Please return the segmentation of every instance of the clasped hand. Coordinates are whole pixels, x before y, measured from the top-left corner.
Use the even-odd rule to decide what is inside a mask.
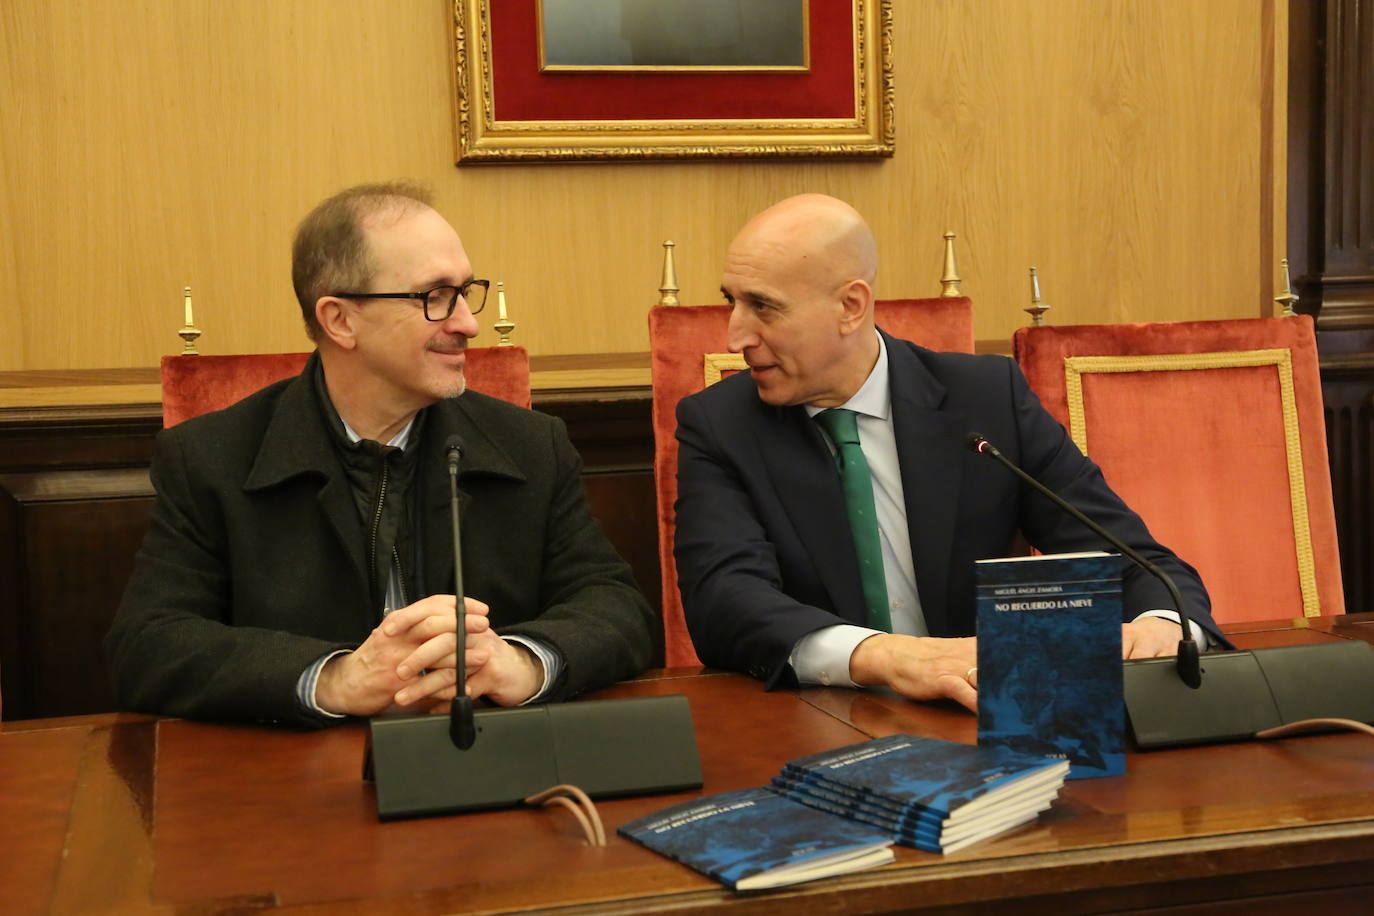
[[[355,651],[331,659],[321,672],[316,689],[316,703],[330,712],[362,716],[386,712],[428,712],[445,710],[456,695],[456,601],[453,595],[433,595],[389,614]],[[464,598],[465,658],[468,696],[485,697],[500,705],[514,706],[533,696],[543,682],[542,665],[529,650],[500,638],[489,626],[489,606],[472,598]]]

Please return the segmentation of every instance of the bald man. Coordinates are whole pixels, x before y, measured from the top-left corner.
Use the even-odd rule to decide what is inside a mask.
[[[963,438],[972,429],[987,435],[1006,455],[1173,575],[1196,621],[1219,641],[1205,590],[1195,571],[1154,539],[1031,392],[1015,363],[1004,357],[932,352],[874,327],[877,244],[860,214],[841,200],[811,193],[783,200],[752,219],[728,247],[721,289],[731,308],[728,349],[743,355],[750,369],[680,402],[676,560],[688,627],[703,663],[746,672],[767,684],[884,685],[917,700],[945,698],[976,708],[974,560],[1008,555],[1018,530],[1043,553],[1103,549],[1107,545],[999,466],[969,452]],[[870,475],[882,574],[864,579],[837,466],[831,407],[850,412]],[[1182,633],[1168,595],[1155,579],[1129,567],[1124,574],[1123,656],[1146,657],[1172,654]]]

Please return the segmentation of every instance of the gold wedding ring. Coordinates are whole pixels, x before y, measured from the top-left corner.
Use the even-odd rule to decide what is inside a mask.
[[[972,679],[973,675],[977,672],[978,666],[977,665],[969,667],[964,676],[965,680],[972,684]]]

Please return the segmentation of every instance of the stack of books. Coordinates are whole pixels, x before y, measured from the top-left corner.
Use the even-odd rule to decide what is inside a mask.
[[[1006,748],[977,747],[941,740],[905,735],[895,735],[794,760],[772,781],[775,788],[791,799],[813,808],[888,830],[897,843],[936,853],[950,853],[1030,821],[1049,807],[1061,789],[1070,766],[1066,759],[1033,756]]]
[[[907,735],[895,735],[790,761],[768,786],[714,795],[685,802],[620,826],[618,833],[741,891],[765,889],[840,874],[892,861],[892,842],[936,853],[952,852],[1035,819],[1057,796],[1070,766],[1066,759],[1037,757],[1006,748],[987,748]]]

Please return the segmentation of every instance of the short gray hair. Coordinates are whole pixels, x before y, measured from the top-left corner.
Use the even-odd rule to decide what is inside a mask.
[[[398,216],[419,208],[432,206],[432,195],[427,188],[413,182],[396,181],[360,185],[343,190],[317,205],[299,224],[294,238],[292,254],[292,280],[307,332],[312,340],[318,340],[322,332],[315,314],[315,305],[319,298],[336,292],[363,290],[375,272],[362,225],[367,218],[393,209]]]

